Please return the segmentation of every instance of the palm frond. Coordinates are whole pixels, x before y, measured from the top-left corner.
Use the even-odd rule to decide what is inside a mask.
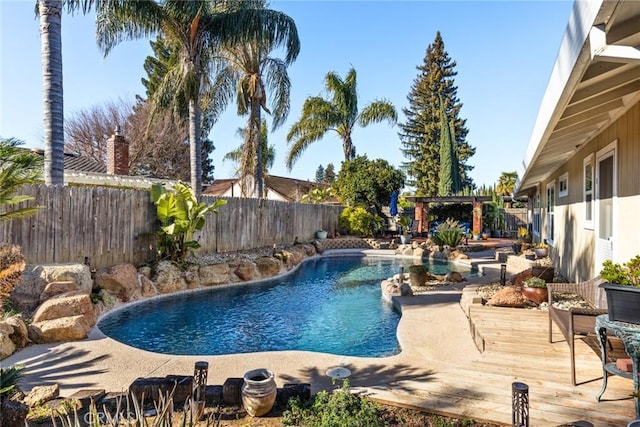
[[[97,42],[105,57],[109,54],[111,50],[121,42],[127,40],[134,40],[142,38],[148,38],[158,33],[163,22],[166,18],[162,5],[152,1],[131,1],[120,0],[116,1],[103,1],[98,4],[96,16],[96,30]]]
[[[357,121],[360,126],[365,127],[372,123],[378,123],[386,120],[393,125],[397,122],[397,112],[394,106],[388,100],[377,100],[366,106],[360,113]]]
[[[265,86],[270,89],[270,97],[273,114],[272,127],[272,131],[281,126],[286,120],[290,111],[290,97],[291,83],[287,71],[287,66],[285,62],[276,58],[266,58],[264,62],[263,68],[265,72]]]

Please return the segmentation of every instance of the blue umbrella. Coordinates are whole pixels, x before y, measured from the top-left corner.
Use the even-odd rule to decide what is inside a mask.
[[[390,207],[390,216],[394,216],[398,214],[398,208],[397,204],[398,200],[398,192],[394,190],[391,194]]]

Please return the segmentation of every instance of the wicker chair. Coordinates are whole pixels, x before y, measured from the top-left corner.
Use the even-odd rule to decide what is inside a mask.
[[[548,283],[549,323],[549,343],[553,342],[552,337],[552,331],[553,321],[558,326],[569,346],[571,362],[571,375],[572,385],[576,386],[575,357],[574,341],[576,335],[580,336],[595,335],[595,324],[596,316],[607,313],[607,304],[606,295],[603,289],[598,286],[606,280],[599,277],[580,283]],[[577,308],[564,309],[553,307],[553,293],[573,293],[581,296],[593,306],[593,308]]]

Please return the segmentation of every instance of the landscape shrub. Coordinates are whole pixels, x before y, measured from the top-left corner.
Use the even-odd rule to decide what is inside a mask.
[[[436,227],[436,232],[433,234],[432,239],[434,243],[440,246],[446,246],[455,247],[459,245],[464,235],[464,231],[458,221],[448,218],[446,221]]]
[[[348,234],[366,236],[372,236],[376,230],[380,229],[383,225],[383,220],[377,216],[370,213],[361,207],[346,207],[341,213],[339,219],[339,225],[340,229],[346,230]]]
[[[330,393],[326,391],[319,392],[306,401],[296,397],[289,401],[287,410],[283,414],[283,425],[299,425],[311,427],[348,426],[366,426],[370,427],[383,426],[384,423],[380,416],[380,408],[376,403],[351,393],[349,387],[349,382],[345,380],[341,388]]]

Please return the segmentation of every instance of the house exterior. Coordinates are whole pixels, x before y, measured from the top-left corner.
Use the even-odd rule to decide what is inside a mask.
[[[604,259],[622,263],[640,253],[640,1],[576,0],[574,5],[552,74],[542,101],[516,186],[516,195],[529,197],[529,221],[534,241],[546,241],[550,245],[554,267],[569,280],[582,281],[598,276]]]
[[[307,194],[314,189],[328,189],[329,185],[310,181],[278,176],[269,175],[265,177],[265,199],[289,202],[299,202],[303,196]],[[241,197],[241,186],[240,178],[233,178],[229,179],[217,179],[203,191],[203,194],[218,197]],[[333,204],[338,204],[337,200],[332,198],[326,203]]]
[[[99,186],[142,189],[149,189],[153,184],[160,183],[170,186],[178,182],[173,180],[161,179],[143,176],[135,176],[129,175],[129,147],[124,137],[118,131],[107,140],[107,165],[102,164],[89,157],[71,153],[64,153],[64,184]],[[43,149],[31,149],[33,153],[43,156],[45,154]]]

